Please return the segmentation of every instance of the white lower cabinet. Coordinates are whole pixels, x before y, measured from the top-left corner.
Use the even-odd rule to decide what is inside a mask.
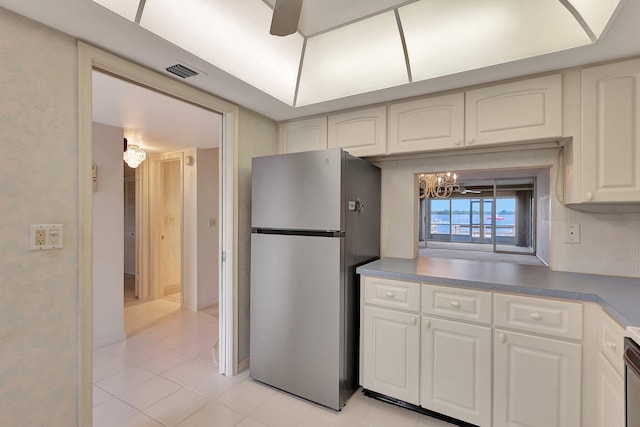
[[[581,397],[582,345],[575,343],[496,329],[494,339],[494,404],[493,427],[514,427],[518,426],[537,427],[580,427],[581,417]]]
[[[625,417],[624,382],[623,378],[616,370],[606,358],[602,352],[598,352],[597,409],[598,417],[597,424],[598,427],[625,427]]]
[[[481,326],[423,316],[422,321],[421,346],[421,373],[420,406],[482,427],[491,427],[492,342],[492,333],[490,327]]]
[[[418,315],[374,307],[364,306],[363,347],[364,360],[362,384],[364,388],[383,394],[417,405],[419,404],[419,380],[420,328]]]

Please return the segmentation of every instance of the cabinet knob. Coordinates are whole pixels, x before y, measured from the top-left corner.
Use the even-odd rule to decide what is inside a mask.
[[[588,201],[592,201],[593,199],[593,193],[591,192],[587,192],[585,196],[586,200]]]
[[[450,305],[455,308],[459,308],[461,306],[460,302],[456,301],[452,301],[451,300]]]
[[[385,293],[385,296],[388,298],[393,298],[395,294],[394,293],[394,292],[389,291]]]
[[[609,341],[608,340],[605,344],[607,348],[612,349],[616,349],[616,347],[617,347],[615,343]]]
[[[537,321],[542,320],[542,315],[538,313],[534,312],[535,313],[531,313],[529,317],[533,320]]]
[[[499,341],[502,343],[506,343],[507,338],[505,334],[501,332],[501,333],[498,334]]]
[[[462,140],[459,139],[455,140],[454,144],[457,146],[460,146],[461,145],[461,141]]]
[[[474,139],[472,138],[468,138],[467,143],[467,144],[472,145],[474,143]]]
[[[408,324],[413,325],[415,325],[417,322],[416,317],[411,317],[408,322]]]
[[[431,323],[430,320],[425,320],[424,322],[424,326],[427,328],[430,328],[431,327]]]

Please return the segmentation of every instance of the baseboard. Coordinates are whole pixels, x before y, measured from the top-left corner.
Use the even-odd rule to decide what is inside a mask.
[[[238,362],[238,369],[236,373],[237,374],[241,373],[248,369],[249,369],[250,363],[249,364],[250,358],[248,357]]]
[[[108,345],[123,341],[123,340],[128,339],[124,331],[119,333],[113,334],[98,340],[93,340],[93,347],[94,349],[102,347]]]

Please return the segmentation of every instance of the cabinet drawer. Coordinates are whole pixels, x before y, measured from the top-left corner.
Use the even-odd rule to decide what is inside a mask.
[[[370,304],[415,312],[419,312],[420,296],[420,287],[419,283],[411,282],[407,282],[389,279],[365,276],[364,281],[364,303]]]
[[[495,294],[494,298],[495,314],[495,325],[504,327],[573,339],[582,339],[583,307],[580,303],[503,294]]]
[[[422,284],[422,313],[431,314],[456,319],[466,320],[490,325],[492,316],[492,296],[491,292],[473,290],[439,286],[427,284]]]
[[[624,364],[623,360],[624,342],[624,336],[625,332],[623,328],[617,324],[617,322],[604,312],[602,311],[599,322],[598,345],[599,349],[615,368],[619,374],[624,375]]]

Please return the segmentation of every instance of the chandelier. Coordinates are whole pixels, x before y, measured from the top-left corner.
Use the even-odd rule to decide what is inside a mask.
[[[439,172],[431,174],[420,174],[419,179],[420,199],[429,198],[442,199],[450,197],[454,191],[459,191],[460,187],[457,182],[457,176],[455,173],[447,172]]]
[[[126,137],[124,140],[125,150],[123,154],[123,158],[130,168],[137,168],[146,158],[146,152],[137,145],[133,144],[128,144]]]

